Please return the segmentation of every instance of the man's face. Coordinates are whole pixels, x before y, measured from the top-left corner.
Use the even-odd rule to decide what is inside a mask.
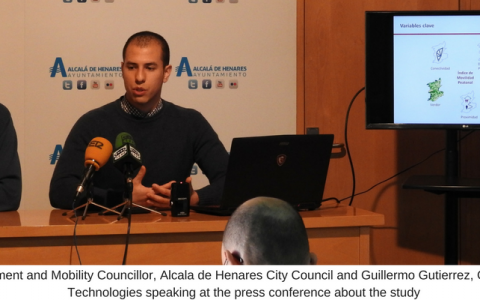
[[[136,108],[143,112],[150,112],[158,103],[160,99],[162,86],[168,79],[172,69],[171,65],[164,66],[161,59],[162,55],[161,47],[157,42],[153,41],[144,47],[139,47],[134,42],[128,45],[125,54],[124,62],[122,62],[122,72],[126,93],[126,99]]]

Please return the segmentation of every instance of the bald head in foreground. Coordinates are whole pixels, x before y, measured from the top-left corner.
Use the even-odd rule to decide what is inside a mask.
[[[257,197],[243,203],[232,215],[225,228],[222,246],[222,261],[226,264],[236,265],[240,264],[253,265],[299,265],[316,264],[316,255],[309,252],[309,245],[306,230],[302,219],[292,206],[286,202],[275,198]]]

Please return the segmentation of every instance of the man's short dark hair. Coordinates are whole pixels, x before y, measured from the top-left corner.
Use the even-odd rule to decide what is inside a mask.
[[[246,264],[262,265],[266,264],[273,265],[300,265],[309,263],[309,246],[307,233],[302,219],[298,213],[291,205],[284,201],[279,199],[266,197],[259,197],[247,201],[236,210],[228,222],[224,233],[223,242],[225,249],[236,249]]]
[[[164,67],[169,65],[170,55],[169,45],[165,39],[160,35],[156,33],[148,31],[144,31],[133,34],[127,41],[124,46],[122,56],[124,60],[125,58],[126,50],[128,46],[132,43],[140,47],[145,47],[151,43],[152,41],[156,41],[161,47],[162,51],[162,55],[161,59]]]

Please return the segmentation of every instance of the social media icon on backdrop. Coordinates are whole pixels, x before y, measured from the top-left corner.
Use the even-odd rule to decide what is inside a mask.
[[[211,89],[212,85],[212,81],[209,79],[204,79],[202,82],[202,88],[205,89]]]
[[[229,84],[229,88],[232,89],[237,89],[238,87],[238,80],[230,80]]]
[[[63,0],[64,3],[72,3],[73,0]]]
[[[223,89],[225,85],[225,84],[224,80],[216,80],[216,88],[221,89]]]
[[[92,80],[91,83],[91,88],[94,89],[100,89],[100,81],[98,80]]]
[[[71,80],[64,80],[62,85],[64,90],[71,90],[73,85]]]
[[[198,81],[196,79],[192,79],[188,81],[188,85],[189,89],[197,89],[198,87]]]
[[[87,84],[86,80],[78,80],[77,83],[77,89],[80,90],[85,90],[87,88]]]
[[[189,0],[189,3],[198,3],[198,0]]]
[[[191,170],[191,175],[197,175],[198,173],[198,167],[197,165],[193,165],[192,169]]]
[[[105,83],[105,89],[114,89],[114,81],[112,80],[106,80]]]
[[[77,0],[79,4],[80,3],[86,3],[87,0]]]

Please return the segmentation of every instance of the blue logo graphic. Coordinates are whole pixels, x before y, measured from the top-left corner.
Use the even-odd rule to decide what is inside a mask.
[[[212,81],[209,79],[206,79],[202,80],[202,88],[205,89],[211,89],[212,85]]]
[[[193,76],[188,59],[187,57],[182,57],[177,71],[177,75],[175,76],[179,77],[181,76],[183,72],[187,72],[187,74],[189,77]]]
[[[53,165],[54,165],[59,158],[63,150],[62,145],[58,144],[55,147],[53,154],[52,154],[49,156],[50,160],[50,164]]]
[[[188,85],[189,89],[197,89],[198,87],[198,81],[195,79],[190,80],[188,81]]]
[[[49,69],[51,73],[50,77],[55,77],[57,72],[62,74],[62,77],[67,77],[66,71],[64,66],[63,61],[61,57],[57,57],[55,60],[53,67]]]
[[[78,80],[77,83],[77,89],[80,90],[85,90],[87,88],[87,84],[86,80]]]
[[[73,86],[72,81],[70,80],[64,80],[63,83],[63,89],[66,90],[71,90]]]

